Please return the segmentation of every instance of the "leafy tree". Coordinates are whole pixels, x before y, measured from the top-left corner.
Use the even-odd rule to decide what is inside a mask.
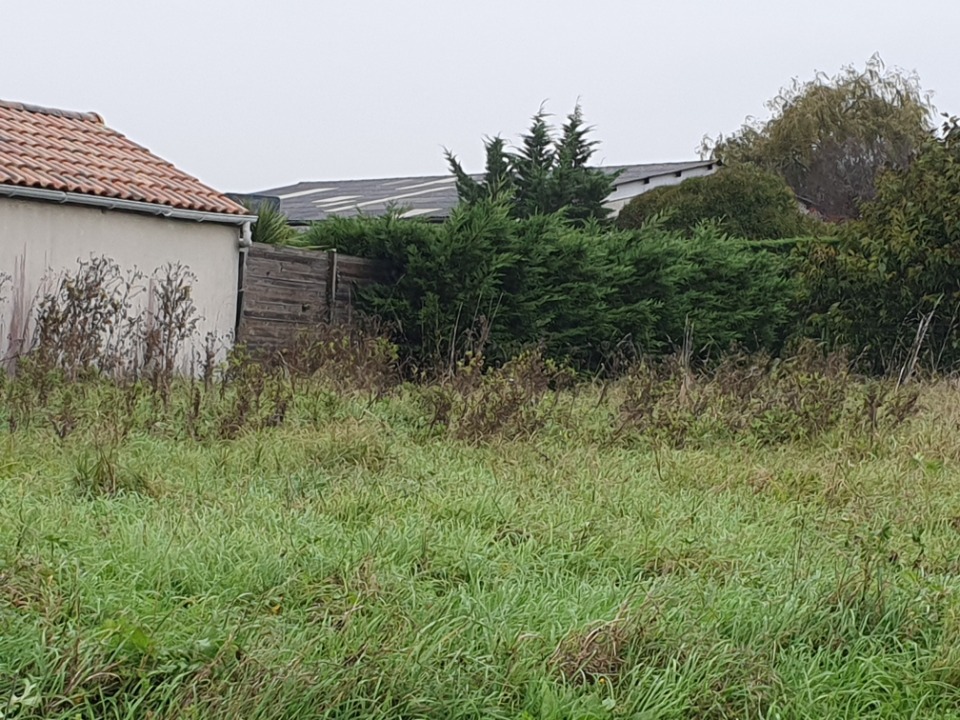
[[[692,234],[701,223],[711,222],[728,235],[753,240],[764,240],[799,237],[817,230],[817,222],[802,211],[795,196],[783,179],[775,174],[752,165],[741,165],[722,168],[712,175],[689,179],[677,185],[660,187],[636,197],[622,209],[617,219],[618,228],[635,229],[659,215],[664,229]]]
[[[501,137],[493,137],[485,141],[486,167],[482,179],[476,180],[464,171],[456,156],[447,150],[446,158],[455,177],[461,201],[468,204],[488,200],[509,201],[512,217],[521,218],[558,213],[576,224],[605,219],[610,211],[602,205],[612,191],[615,176],[588,165],[598,143],[588,138],[592,128],[584,124],[581,108],[578,104],[558,133],[546,122],[549,116],[542,107],[533,117],[530,128],[521,138],[521,146],[515,150],[509,150]]]
[[[904,168],[932,130],[933,109],[928,97],[922,93],[917,76],[886,68],[878,55],[873,55],[862,72],[849,65],[833,78],[822,74],[807,82],[794,81],[766,105],[773,115],[765,121],[750,118],[733,135],[704,140],[703,152],[729,165],[752,163],[782,175],[798,197],[832,220],[856,218],[860,204],[874,197],[877,174],[885,168]]]
[[[859,351],[876,371],[891,371],[899,368],[923,318],[927,318],[924,347],[931,364],[942,367],[960,364],[960,337],[957,332],[960,315],[960,126],[955,118],[946,123],[941,137],[928,139],[909,169],[884,173],[878,181],[876,198],[863,206],[861,219],[842,228],[837,245],[815,246],[805,259],[804,274],[811,330],[834,344],[846,344]]]

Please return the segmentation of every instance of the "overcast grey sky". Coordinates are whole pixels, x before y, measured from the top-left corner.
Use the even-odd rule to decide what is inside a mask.
[[[514,140],[543,100],[560,121],[580,97],[586,119],[601,142],[597,161],[619,164],[693,159],[703,135],[736,129],[747,115],[765,115],[764,102],[794,77],[809,78],[818,69],[832,74],[845,64],[861,65],[876,51],[888,65],[916,71],[940,110],[960,114],[960,3],[955,0],[803,0],[586,0],[341,0],[337,1],[251,0],[82,1],[0,0],[0,99],[99,112],[111,126],[220,190],[252,191],[301,181],[445,173],[443,146],[458,154],[469,171],[482,169],[482,136],[500,133]]]

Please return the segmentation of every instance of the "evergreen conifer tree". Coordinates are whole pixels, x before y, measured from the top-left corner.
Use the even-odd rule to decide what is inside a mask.
[[[446,158],[455,177],[461,202],[472,205],[482,200],[507,200],[513,217],[520,218],[559,213],[578,225],[597,220],[605,220],[610,212],[602,205],[613,189],[615,175],[587,166],[598,143],[589,138],[592,128],[584,124],[581,108],[578,103],[562,128],[559,137],[548,122],[549,116],[542,106],[533,117],[530,128],[521,138],[521,146],[511,151],[499,136],[485,140],[486,168],[483,179],[478,181],[465,172],[456,156],[447,150]]]

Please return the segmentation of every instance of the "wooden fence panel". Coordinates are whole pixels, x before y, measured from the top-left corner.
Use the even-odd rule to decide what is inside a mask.
[[[300,333],[307,332],[323,323],[343,324],[353,322],[355,315],[354,305],[356,289],[368,284],[389,281],[389,269],[380,262],[338,254],[334,251],[320,251],[256,244],[247,251],[241,286],[237,339],[253,351],[268,351],[280,349],[291,344]]]

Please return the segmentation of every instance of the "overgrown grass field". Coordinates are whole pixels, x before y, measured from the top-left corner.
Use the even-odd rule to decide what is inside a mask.
[[[99,381],[39,382],[27,374],[5,383],[0,461],[0,717],[11,718],[663,718],[960,717],[960,386],[949,380],[930,381],[909,393],[821,366],[763,370],[734,363],[708,377],[649,368],[612,383],[570,384],[555,367],[529,360],[481,375],[463,366],[449,378],[426,385],[372,386],[237,365],[222,382],[152,387]]]

